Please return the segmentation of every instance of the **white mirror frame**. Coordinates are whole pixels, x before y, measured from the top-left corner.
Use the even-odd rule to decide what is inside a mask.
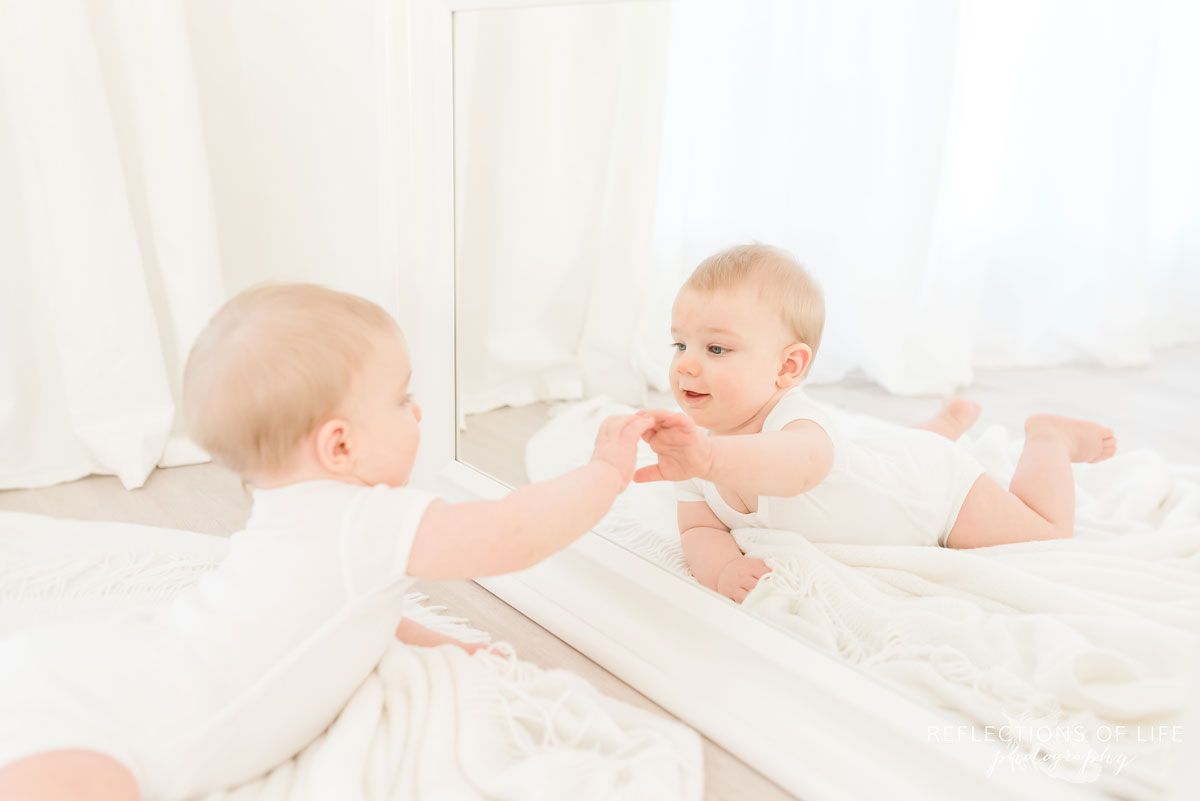
[[[741,611],[734,603],[670,574],[592,532],[570,548],[526,572],[479,581],[487,589],[804,801],[846,801],[886,797],[895,801],[966,797],[978,801],[1015,801],[1033,798],[1097,800],[1098,793],[1027,770],[1013,772],[1003,764],[989,776],[1001,746],[968,736],[937,743],[929,732],[959,725],[957,719],[918,704],[834,658]],[[387,66],[379,87],[381,184],[385,252],[396,258],[382,279],[391,290],[392,309],[406,325],[423,415],[423,439],[413,481],[453,501],[502,496],[509,487],[456,459],[453,83],[453,14],[458,11],[607,2],[615,0],[376,0],[381,62]],[[410,171],[397,168],[399,121],[416,121]],[[421,202],[415,207],[400,200],[414,187]],[[396,231],[405,231],[420,241],[400,242]]]

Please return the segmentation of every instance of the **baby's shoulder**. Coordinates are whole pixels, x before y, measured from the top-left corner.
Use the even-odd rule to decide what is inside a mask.
[[[706,501],[705,494],[705,482],[697,477],[673,483],[675,497],[678,502],[687,502]]]
[[[808,396],[797,386],[780,398],[764,420],[762,431],[795,430],[804,430],[812,427],[799,424],[805,422],[813,423],[831,439],[835,436],[836,428],[833,414],[828,408]]]

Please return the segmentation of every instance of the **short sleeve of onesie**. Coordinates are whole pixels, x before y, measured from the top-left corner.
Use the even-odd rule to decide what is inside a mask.
[[[342,522],[341,543],[343,560],[356,593],[368,592],[408,578],[405,572],[410,552],[421,520],[428,506],[437,496],[427,491],[415,488],[378,485],[361,490]]]
[[[830,413],[819,404],[808,398],[798,386],[783,396],[764,420],[763,431],[780,431],[788,424],[796,420],[807,419],[812,420],[822,427],[836,444],[835,428]]]
[[[703,488],[699,479],[691,479],[674,483],[675,498],[680,502],[706,501],[703,492]]]
[[[779,431],[790,422],[801,419],[811,419],[823,428],[835,444],[836,450],[837,438],[831,416],[825,409],[807,397],[797,386],[783,396],[764,420],[762,431]],[[674,483],[675,499],[681,502],[706,501],[704,493],[704,483],[699,479],[692,479]]]

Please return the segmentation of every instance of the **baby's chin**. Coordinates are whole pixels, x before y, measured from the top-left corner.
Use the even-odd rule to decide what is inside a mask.
[[[712,415],[703,411],[693,411],[686,409],[682,409],[683,413],[689,417],[697,426],[706,429],[711,430],[719,426],[719,421]]]

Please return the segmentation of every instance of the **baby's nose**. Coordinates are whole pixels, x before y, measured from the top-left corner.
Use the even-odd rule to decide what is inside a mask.
[[[675,365],[676,373],[697,376],[699,368],[698,362],[687,354],[681,354],[676,358]]]

